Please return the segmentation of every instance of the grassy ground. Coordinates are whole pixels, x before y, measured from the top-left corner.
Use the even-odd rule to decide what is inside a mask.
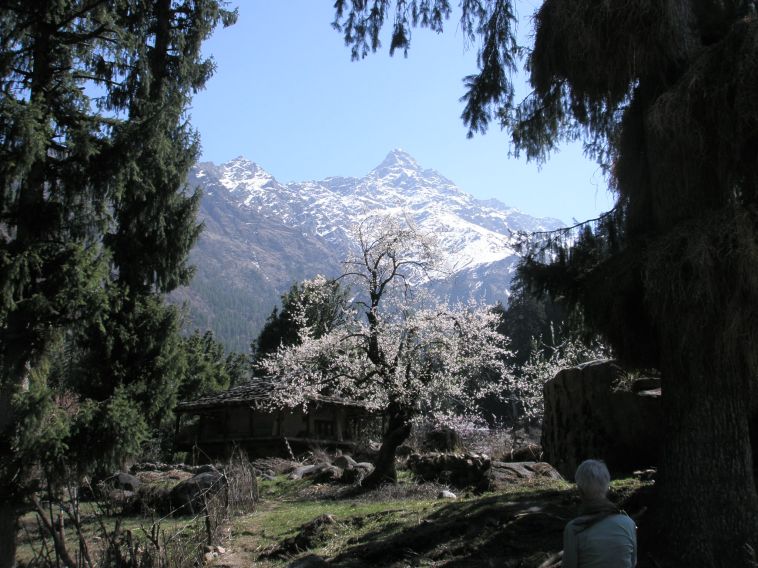
[[[440,486],[414,484],[408,481],[398,486],[360,495],[311,486],[305,482],[277,480],[262,484],[262,501],[257,512],[235,520],[230,543],[230,557],[219,559],[218,564],[226,566],[252,565],[266,567],[286,566],[299,558],[312,554],[325,558],[334,566],[479,566],[536,567],[561,548],[563,527],[576,513],[578,501],[573,489],[566,482],[542,481],[517,485],[506,491],[478,496],[464,494],[454,501],[435,498]],[[635,479],[614,482],[613,496],[622,502],[641,486]],[[302,526],[325,513],[335,521],[312,534]],[[297,542],[308,542],[308,549],[297,549]]]
[[[145,541],[148,534],[160,536],[165,541],[175,535],[182,535],[191,531],[198,533],[204,529],[201,522],[190,517],[167,517],[132,515],[117,515],[110,511],[105,511],[94,502],[82,502],[80,506],[81,527],[91,555],[94,559],[99,556],[105,544],[105,539],[113,537],[117,532],[122,539],[132,538],[136,540]],[[49,537],[42,538],[46,533],[38,521],[36,513],[28,512],[19,519],[18,547],[16,557],[20,565],[46,566],[46,562],[55,561],[55,553],[53,544]],[[66,528],[64,532],[66,547],[75,558],[79,553],[79,542],[77,534],[67,516],[63,514],[64,524]],[[59,511],[52,508],[52,518],[57,520]],[[197,543],[201,549],[204,543]]]
[[[505,491],[477,496],[461,492],[456,500],[436,498],[442,486],[416,483],[404,475],[399,484],[367,493],[357,493],[349,487],[330,485],[315,485],[305,480],[291,480],[278,476],[273,480],[260,482],[261,499],[256,512],[232,519],[222,545],[227,549],[213,564],[233,568],[253,565],[261,568],[286,566],[308,555],[317,555],[337,567],[368,566],[444,566],[448,567],[495,566],[510,568],[536,568],[546,559],[561,549],[562,531],[566,522],[576,514],[579,499],[568,483],[552,481],[524,482]],[[624,504],[644,484],[629,479],[614,482],[611,497]],[[181,529],[187,518],[163,520],[162,529],[168,533]],[[151,523],[146,519],[128,517],[121,522],[134,531]],[[26,534],[34,541],[34,521],[31,516],[24,519]],[[25,543],[19,553],[19,561],[28,558],[32,549]],[[93,521],[90,517],[91,537],[95,538]],[[105,521],[111,528],[116,521],[109,517]],[[303,529],[318,517],[322,521]]]

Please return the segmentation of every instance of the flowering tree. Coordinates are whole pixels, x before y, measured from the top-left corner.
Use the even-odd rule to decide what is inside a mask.
[[[554,377],[562,370],[593,360],[607,358],[610,354],[610,349],[596,338],[588,342],[583,341],[576,333],[570,333],[559,343],[552,341],[546,344],[538,337],[532,337],[532,346],[528,360],[517,368],[516,373],[518,380],[513,381],[513,388],[508,396],[521,407],[523,413],[520,421],[525,426],[534,421],[541,422],[544,414],[544,402],[543,389],[546,382]],[[514,428],[518,422],[514,421]]]
[[[267,320],[257,339],[251,344],[253,361],[256,361],[275,351],[280,347],[295,344],[300,341],[299,329],[305,325],[310,326],[310,332],[317,337],[325,333],[337,325],[343,320],[348,302],[348,291],[337,281],[328,279],[322,275],[318,275],[312,279],[293,285],[287,293],[281,296],[281,311],[275,308]]]
[[[503,336],[496,331],[498,316],[489,309],[473,304],[450,306],[421,292],[414,286],[441,269],[434,240],[406,221],[381,217],[365,219],[355,230],[357,252],[346,262],[343,278],[348,279],[357,295],[343,324],[317,338],[304,320],[299,344],[281,349],[264,360],[263,366],[284,388],[278,389],[278,403],[286,406],[305,405],[310,396],[321,394],[358,399],[383,412],[387,420],[374,472],[363,483],[369,486],[396,479],[394,461],[396,448],[407,439],[414,420],[425,414],[475,414],[478,400],[491,393],[503,391],[502,384],[508,374],[504,361],[509,354]],[[483,376],[496,376],[496,380],[482,381]]]

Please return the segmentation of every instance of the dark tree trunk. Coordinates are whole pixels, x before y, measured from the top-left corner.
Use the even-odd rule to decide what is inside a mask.
[[[394,483],[398,480],[395,465],[395,459],[396,449],[409,437],[411,430],[411,424],[409,416],[395,405],[391,405],[388,414],[388,426],[383,435],[382,442],[379,452],[374,464],[375,469],[363,482],[362,486],[368,488],[376,487],[385,483]]]
[[[15,504],[10,500],[5,497],[0,499],[0,568],[14,568],[16,565],[16,554],[17,510]]]
[[[670,559],[671,566],[686,566],[694,568],[736,568],[752,566],[746,544],[758,550],[758,500],[754,478],[749,428],[750,410],[749,384],[733,370],[707,376],[704,369],[664,369],[663,398],[665,427],[660,480],[661,509],[658,520],[663,538],[661,548],[675,552],[677,557]]]
[[[47,314],[40,316],[27,300],[40,292],[40,284],[51,277],[45,268],[31,270],[24,285],[13,291],[15,304],[0,328],[0,435],[0,568],[16,566],[15,557],[19,501],[25,490],[26,463],[18,459],[11,444],[18,419],[13,399],[18,393],[28,389],[28,365],[36,351],[40,352],[49,322],[45,320]],[[17,210],[13,222],[15,226],[15,238],[12,242],[12,250],[25,253],[37,242],[52,238],[58,228],[56,219],[50,217],[45,200],[45,189],[48,154],[44,152],[39,155],[29,154],[35,161],[26,180],[18,184]],[[39,2],[35,9],[37,18],[31,26],[33,37],[30,97],[32,102],[42,103],[45,108],[45,116],[36,120],[46,125],[52,112],[53,53],[52,38],[54,25],[45,20],[50,15],[49,2]]]

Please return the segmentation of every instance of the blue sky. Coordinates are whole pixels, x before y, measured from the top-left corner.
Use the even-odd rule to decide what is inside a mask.
[[[510,157],[508,138],[495,124],[487,134],[468,139],[461,118],[464,76],[476,71],[476,47],[466,48],[456,20],[451,19],[442,35],[425,30],[414,30],[409,57],[388,55],[388,43],[377,53],[353,63],[340,35],[330,27],[334,12],[330,0],[240,0],[229,3],[239,8],[239,22],[230,28],[217,30],[203,49],[216,60],[217,70],[203,91],[194,97],[191,120],[202,136],[203,160],[221,163],[242,154],[260,165],[282,182],[321,179],[332,175],[363,176],[380,162],[392,148],[401,148],[413,155],[421,166],[439,171],[465,191],[483,199],[493,197],[530,215],[557,217],[567,222],[594,217],[613,206],[603,177],[595,163],[584,158],[579,146],[566,147],[539,170],[538,165]],[[524,0],[518,8],[524,30],[533,11],[533,0]]]

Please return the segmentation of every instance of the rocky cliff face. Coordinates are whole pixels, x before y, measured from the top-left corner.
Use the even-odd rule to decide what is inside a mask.
[[[282,184],[260,166],[242,157],[221,165],[201,162],[190,172],[190,187],[200,186],[204,192],[200,214],[206,228],[191,256],[197,270],[193,284],[173,295],[175,300],[188,303],[189,326],[212,329],[230,348],[245,351],[284,292],[294,283],[317,274],[339,275],[341,263],[353,245],[348,229],[367,215],[380,214],[406,215],[423,230],[433,232],[455,269],[449,277],[428,283],[439,293],[452,299],[474,298],[490,303],[505,302],[517,259],[513,249],[515,232],[551,230],[562,225],[559,220],[534,218],[495,200],[480,201],[462,191],[436,171],[422,168],[411,156],[400,150],[392,150],[383,162],[362,178],[331,177],[324,180]]]

